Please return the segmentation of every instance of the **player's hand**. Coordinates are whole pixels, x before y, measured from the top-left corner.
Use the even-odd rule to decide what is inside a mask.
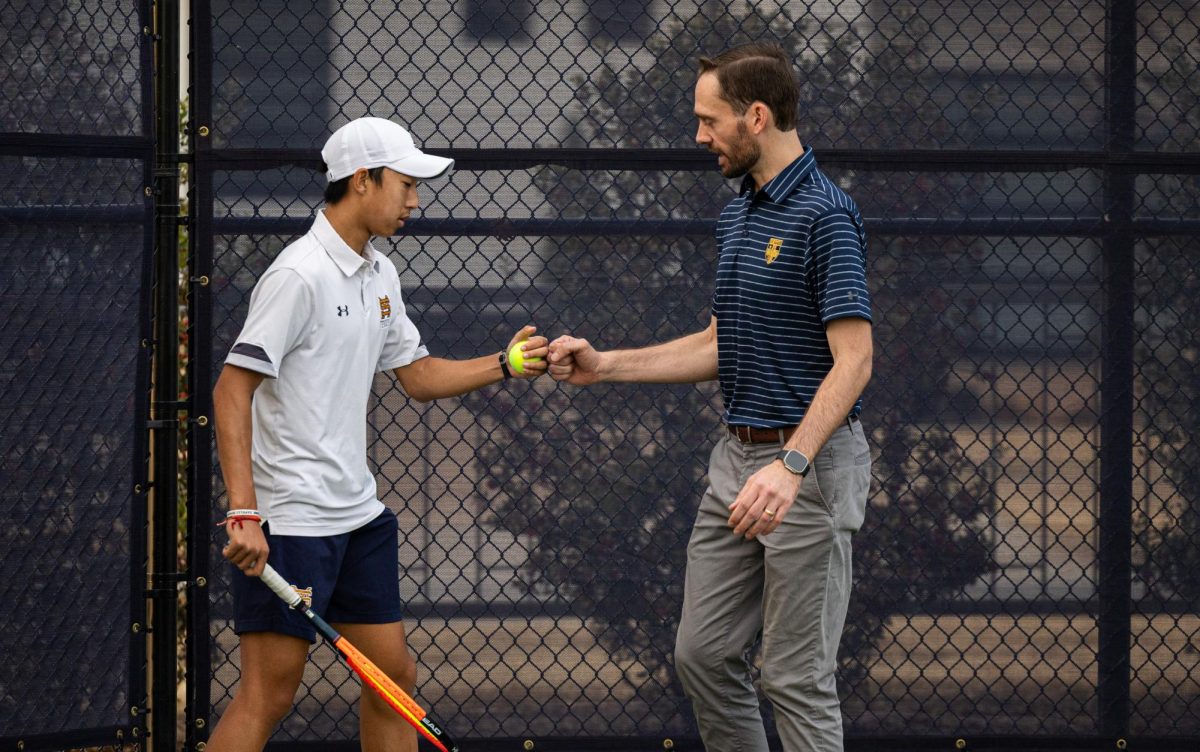
[[[600,380],[601,354],[593,348],[587,340],[564,335],[551,342],[549,349],[549,370],[552,378],[578,386],[584,386],[595,383]]]
[[[222,554],[245,574],[256,577],[261,575],[267,563],[269,548],[260,524],[251,520],[245,520],[237,524],[230,522],[225,525],[230,542],[222,549]]]
[[[731,506],[728,522],[735,535],[744,536],[746,540],[770,534],[778,527],[797,497],[803,478],[786,469],[780,461],[773,461],[750,477]]]
[[[520,342],[524,360],[523,367],[524,373],[518,373],[510,366],[513,378],[532,379],[542,375],[547,372],[548,341],[546,337],[540,336],[532,336],[536,330],[536,326],[526,324],[510,341],[505,353]]]

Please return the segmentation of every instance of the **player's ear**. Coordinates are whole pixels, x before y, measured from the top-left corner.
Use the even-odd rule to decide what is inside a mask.
[[[352,174],[350,181],[350,186],[352,190],[361,195],[366,193],[367,189],[367,183],[370,181],[368,168],[360,168]]]

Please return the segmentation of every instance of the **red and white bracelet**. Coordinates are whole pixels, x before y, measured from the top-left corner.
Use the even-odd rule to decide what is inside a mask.
[[[231,509],[226,514],[225,520],[216,526],[236,525],[240,529],[243,525],[243,521],[253,521],[262,524],[263,518],[257,509]]]

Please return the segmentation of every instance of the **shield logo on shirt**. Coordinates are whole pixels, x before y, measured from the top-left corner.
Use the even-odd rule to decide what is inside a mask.
[[[380,312],[380,316],[381,320],[387,320],[391,315],[390,300],[388,296],[384,296],[378,299]]]
[[[765,260],[767,264],[773,263],[778,257],[781,251],[783,240],[779,238],[771,237],[765,250]]]

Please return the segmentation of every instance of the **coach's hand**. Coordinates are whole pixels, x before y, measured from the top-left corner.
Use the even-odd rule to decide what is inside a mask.
[[[733,533],[749,540],[761,535],[768,535],[777,528],[797,497],[803,479],[783,466],[781,462],[773,461],[765,467],[751,475],[730,508],[729,526],[733,528]]]
[[[600,380],[601,354],[593,348],[587,340],[563,335],[551,342],[549,349],[549,371],[553,379],[577,386],[590,385]]]
[[[222,550],[223,555],[244,573],[256,577],[261,575],[267,563],[269,548],[260,524],[256,521],[246,520],[236,524],[231,523],[226,525],[229,542]]]

